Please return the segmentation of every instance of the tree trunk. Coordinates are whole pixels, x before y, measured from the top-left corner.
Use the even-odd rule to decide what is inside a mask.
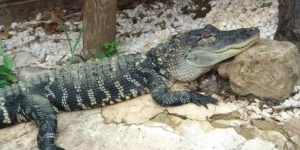
[[[96,50],[94,49],[99,48],[100,53],[104,51],[104,46],[103,48],[104,43],[108,42],[112,42],[115,41],[116,35],[116,16],[117,0],[84,0],[83,3],[83,45],[84,51],[83,49],[83,54],[86,58],[90,58],[89,52],[87,51],[88,49],[91,53],[95,54]]]

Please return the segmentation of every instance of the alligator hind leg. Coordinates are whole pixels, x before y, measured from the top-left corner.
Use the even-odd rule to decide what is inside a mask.
[[[57,127],[57,123],[56,112],[53,108],[49,100],[42,96],[38,95],[31,95],[28,97],[26,97],[22,106],[23,110],[28,117],[36,124],[39,129],[37,137],[37,140],[39,149],[44,150],[63,150],[63,148],[58,147],[54,144]]]

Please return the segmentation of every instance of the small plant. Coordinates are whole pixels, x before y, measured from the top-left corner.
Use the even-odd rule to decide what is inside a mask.
[[[105,50],[105,52],[100,52],[98,45],[96,47],[96,52],[97,53],[93,54],[89,51],[88,51],[92,58],[95,59],[103,59],[105,57],[111,58],[112,57],[121,54],[117,51],[117,47],[121,45],[121,42],[119,41],[115,41],[110,43],[108,42],[103,45],[103,46]]]
[[[105,52],[100,52],[98,45],[96,45],[96,52],[97,53],[93,54],[89,51],[88,51],[90,55],[93,59],[102,59],[105,57],[111,58],[112,57],[116,55],[121,54],[117,51],[117,47],[121,45],[121,42],[119,41],[115,41],[110,43],[108,42],[103,45],[105,50]],[[79,58],[83,61],[85,61],[82,55],[78,54],[75,54],[75,51],[81,39],[83,33],[83,29],[81,29],[74,45],[72,47],[71,40],[67,31],[66,27],[63,25],[61,25],[61,29],[62,29],[67,39],[68,43],[71,53],[69,60],[69,67],[74,61],[74,56],[80,57]],[[64,57],[61,59],[62,60]]]
[[[110,43],[109,42],[104,44],[103,47],[104,45],[105,51],[105,56],[110,58],[111,57],[112,57],[119,54],[117,50],[117,47],[121,45],[121,42],[119,41],[115,41]]]
[[[69,67],[73,62],[74,56],[77,56],[82,59],[84,58],[80,55],[78,54],[75,54],[75,51],[81,39],[83,33],[83,29],[80,29],[78,37],[76,39],[74,46],[72,46],[71,41],[71,40],[67,31],[66,27],[63,25],[61,25],[61,28],[65,34],[65,35],[67,39],[68,43],[71,53],[69,60]]]
[[[0,88],[4,88],[4,87],[9,85],[13,83],[15,83],[19,81],[19,79],[17,75],[13,73],[12,69],[13,67],[13,62],[8,56],[4,55],[3,46],[2,48],[2,43],[0,40],[0,57],[2,57],[2,64],[0,66]]]

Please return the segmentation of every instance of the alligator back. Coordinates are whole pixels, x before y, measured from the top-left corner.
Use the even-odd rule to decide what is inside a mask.
[[[51,104],[56,111],[67,111],[89,109],[95,107],[109,105],[129,99],[148,92],[148,80],[143,77],[148,73],[145,68],[140,66],[140,62],[144,62],[145,58],[138,54],[136,55],[126,55],[95,61],[91,61],[86,63],[74,64],[70,67],[44,74],[28,80],[29,81],[20,82],[4,89],[0,89],[0,128],[6,127],[8,125],[16,124],[21,122],[28,121],[27,117],[22,111],[21,106],[22,108],[24,98],[29,98],[33,95],[38,95],[48,99]]]
[[[109,104],[113,104],[128,99],[135,97],[138,95],[147,91],[147,80],[143,80],[143,74],[139,62],[143,61],[140,55],[127,55],[120,57],[114,57],[111,59],[106,59],[101,61],[75,65],[70,68],[66,68],[60,71],[56,72],[48,77],[49,81],[45,88],[40,88],[44,90],[42,93],[46,93],[45,97],[47,97],[53,105],[57,107],[58,110],[69,111],[76,110],[89,109],[100,105],[104,106]]]

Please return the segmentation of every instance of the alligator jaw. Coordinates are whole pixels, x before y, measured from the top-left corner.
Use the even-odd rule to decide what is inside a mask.
[[[240,29],[231,31],[218,31],[221,36],[215,38],[215,45],[211,46],[211,47],[194,46],[193,51],[192,51],[187,55],[186,60],[188,64],[194,67],[199,68],[210,68],[214,66],[216,64],[227,59],[237,55],[238,54],[244,51],[253,45],[258,40],[260,36],[260,31],[256,28],[249,28],[245,29]],[[233,37],[234,33],[236,37],[234,39]],[[224,45],[222,48],[222,43],[224,43]],[[225,39],[227,35],[228,39]],[[222,34],[222,32],[226,33]],[[215,36],[218,36],[218,32],[217,35]]]

